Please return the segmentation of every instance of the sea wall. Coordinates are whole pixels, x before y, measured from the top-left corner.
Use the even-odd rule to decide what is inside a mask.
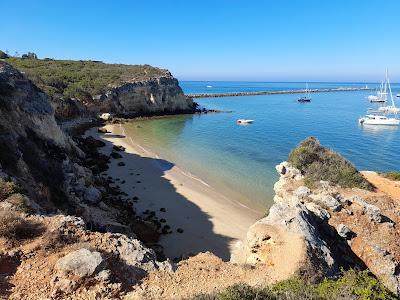
[[[247,96],[268,95],[291,94],[301,94],[309,92],[310,93],[314,93],[337,92],[361,91],[373,90],[370,88],[365,87],[363,88],[344,88],[322,89],[300,90],[292,90],[270,91],[265,91],[243,92],[239,92],[217,93],[203,93],[189,94],[186,96],[193,98],[215,98],[224,97]]]

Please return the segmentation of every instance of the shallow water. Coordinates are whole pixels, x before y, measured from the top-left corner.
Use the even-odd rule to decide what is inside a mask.
[[[271,205],[273,196],[273,185],[278,178],[274,166],[286,159],[291,149],[307,136],[315,136],[325,145],[339,152],[354,163],[356,167],[362,170],[391,171],[400,171],[400,130],[396,127],[375,127],[359,126],[357,120],[372,105],[365,99],[371,92],[362,91],[358,92],[313,93],[311,103],[301,104],[296,101],[299,95],[270,95],[196,99],[201,105],[210,108],[234,111],[230,113],[220,113],[201,115],[193,115],[138,121],[126,125],[127,133],[131,133],[141,143],[162,157],[180,166],[213,187],[223,189],[226,194],[256,209],[263,210]],[[272,90],[261,83],[197,82],[182,82],[181,85],[186,93],[208,92],[236,91]],[[365,84],[321,83],[310,84],[310,88],[365,86]],[[276,89],[294,89],[303,88],[305,84],[295,83],[276,83],[271,85]],[[235,123],[238,118],[255,119],[255,124],[239,126]],[[393,85],[394,94],[400,90],[398,85]],[[207,85],[214,86],[207,89]]]

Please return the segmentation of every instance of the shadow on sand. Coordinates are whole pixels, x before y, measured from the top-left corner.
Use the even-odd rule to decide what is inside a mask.
[[[209,214],[179,193],[169,180],[164,177],[165,173],[173,168],[174,164],[166,160],[144,157],[126,152],[118,152],[122,155],[122,159],[111,159],[107,175],[119,180],[115,183],[131,197],[139,197],[138,203],[134,206],[137,214],[141,215],[147,210],[154,212],[159,220],[165,219],[163,226],[168,225],[172,233],[163,234],[160,240],[166,256],[171,259],[193,255],[202,252],[210,251],[224,260],[229,260],[230,256],[229,246],[232,238],[215,233]],[[98,134],[107,145],[98,150],[107,155],[111,153],[113,144],[117,145],[121,142],[128,143],[124,136],[116,134]],[[117,166],[122,160],[126,166]],[[87,133],[96,137],[93,130]],[[117,183],[124,180],[124,184]]]

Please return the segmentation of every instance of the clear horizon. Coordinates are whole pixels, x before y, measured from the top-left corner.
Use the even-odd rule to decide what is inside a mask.
[[[183,81],[226,81],[311,82],[379,82],[384,76],[384,70],[388,66],[392,82],[400,82],[400,61],[398,57],[400,27],[397,23],[400,1],[390,0],[384,2],[355,0],[351,1],[340,0],[330,3],[312,0],[277,3],[265,1],[253,1],[251,5],[241,1],[204,1],[200,2],[178,1],[167,2],[163,1],[141,2],[120,1],[111,3],[91,1],[60,1],[56,3],[48,0],[38,1],[21,1],[17,11],[15,5],[9,1],[2,4],[1,28],[5,28],[0,37],[0,49],[11,54],[17,51],[21,54],[30,51],[35,52],[40,58],[49,57],[60,59],[85,59],[98,60],[110,63],[147,64],[170,70],[174,76]]]

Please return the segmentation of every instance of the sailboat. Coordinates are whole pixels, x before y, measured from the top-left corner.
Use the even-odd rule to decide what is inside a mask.
[[[380,92],[376,94],[382,102],[386,104],[387,103],[388,93],[389,91],[391,101],[391,105],[383,105],[376,110],[368,110],[374,114],[369,114],[359,119],[359,123],[364,125],[399,125],[400,121],[397,116],[397,113],[400,112],[400,109],[396,107],[394,101],[387,69],[386,68],[385,77],[385,81],[381,85]],[[394,114],[394,117],[388,117],[384,114]]]
[[[306,83],[305,95],[298,99],[298,102],[304,103],[307,102],[311,102],[311,97],[310,90],[308,88],[308,83]]]
[[[370,95],[368,96],[368,100],[372,103],[384,103],[387,96],[387,93],[385,89],[386,88],[386,84],[385,86],[383,80],[380,85],[380,89],[378,90],[376,90],[376,95]]]

